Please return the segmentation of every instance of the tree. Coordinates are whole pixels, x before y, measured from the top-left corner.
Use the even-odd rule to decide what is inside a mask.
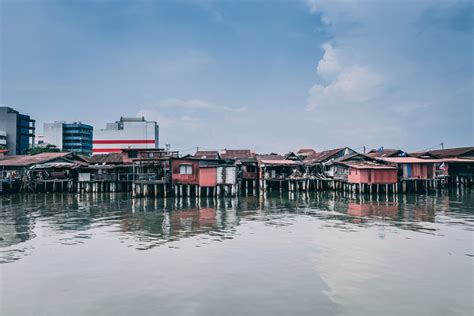
[[[56,147],[53,145],[46,145],[46,146],[30,148],[28,150],[28,154],[31,155],[35,155],[40,153],[49,152],[60,152],[60,149]]]

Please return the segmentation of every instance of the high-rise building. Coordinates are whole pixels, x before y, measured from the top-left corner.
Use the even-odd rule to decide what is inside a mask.
[[[17,111],[9,107],[0,107],[0,130],[6,132],[6,144],[9,155],[22,155],[27,154],[29,148],[34,146],[35,132],[35,120],[31,119],[28,115],[21,114]]]
[[[120,120],[113,123],[108,123],[105,129],[96,130],[94,133],[93,146],[93,153],[104,153],[119,152],[123,149],[132,148],[159,148],[159,127],[155,121],[146,121],[144,117],[138,118],[129,118],[121,117]]]
[[[0,130],[0,149],[6,149],[7,145],[7,135],[6,131],[4,131]]]
[[[78,122],[71,123],[61,122],[57,122],[51,123],[44,123],[43,136],[43,143],[54,145],[62,151],[72,152],[89,155],[92,154],[93,127],[89,125]]]

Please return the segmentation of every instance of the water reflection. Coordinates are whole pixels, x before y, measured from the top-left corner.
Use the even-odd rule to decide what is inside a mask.
[[[452,225],[462,225],[463,229],[473,231],[474,213],[473,193],[456,195],[448,194],[365,197],[357,197],[337,194],[333,192],[320,192],[311,194],[277,194],[264,197],[242,197],[231,199],[196,198],[174,199],[132,199],[126,194],[80,195],[33,194],[6,196],[0,198],[0,263],[16,261],[34,250],[31,245],[23,245],[25,241],[33,239],[40,233],[43,239],[59,235],[59,243],[66,245],[75,245],[85,243],[96,234],[117,235],[121,243],[139,250],[145,250],[164,245],[175,247],[173,242],[185,238],[196,237],[195,246],[200,247],[213,242],[223,242],[234,237],[237,226],[246,221],[263,221],[265,225],[282,226],[291,225],[296,218],[303,216],[324,221],[325,226],[339,229],[343,231],[354,231],[358,227],[380,226],[385,227],[379,235],[382,239],[388,229],[404,229],[434,234],[437,228],[432,223],[442,223]]]

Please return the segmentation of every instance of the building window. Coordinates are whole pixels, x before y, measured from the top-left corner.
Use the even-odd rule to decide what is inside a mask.
[[[192,174],[192,165],[190,164],[182,164],[178,167],[180,167],[179,171],[181,171],[178,173],[182,174],[186,174],[188,175]]]

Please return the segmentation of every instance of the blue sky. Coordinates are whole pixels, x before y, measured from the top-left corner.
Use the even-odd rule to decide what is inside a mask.
[[[468,1],[216,1],[27,1],[0,0],[1,64],[0,103],[32,115],[37,121],[39,135],[43,123],[56,120],[81,121],[100,128],[122,116],[143,115],[160,123],[161,144],[171,143],[173,149],[186,149],[196,146],[212,149],[227,148],[252,148],[260,152],[296,150],[301,147],[311,147],[320,150],[342,146],[400,148],[408,150],[424,149],[442,142],[451,147],[473,145],[473,64],[473,4]]]

